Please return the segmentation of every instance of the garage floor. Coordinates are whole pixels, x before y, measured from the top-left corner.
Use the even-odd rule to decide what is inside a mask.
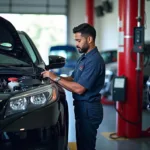
[[[113,106],[104,105],[104,117],[103,121],[98,130],[97,141],[96,146],[96,150],[110,150],[108,149],[115,150],[149,150],[150,148],[150,136],[149,138],[131,139],[120,138],[117,140],[113,140],[109,138],[109,135],[112,133],[116,132],[116,114],[115,110]],[[75,128],[74,124],[75,122],[74,118],[73,105],[73,101],[72,96],[70,92],[66,92],[68,104],[69,106],[69,128],[69,149],[72,150],[76,150]],[[145,130],[150,127],[150,112],[147,111],[143,111],[143,130]]]

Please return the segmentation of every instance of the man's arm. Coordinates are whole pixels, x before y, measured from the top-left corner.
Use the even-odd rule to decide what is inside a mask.
[[[86,90],[84,87],[76,82],[71,81],[67,81],[67,80],[61,77],[61,78],[58,82],[61,86],[70,91],[74,93],[76,93],[80,95],[84,93]]]
[[[66,77],[62,77],[61,75],[61,79],[65,79],[67,81],[73,81],[73,78],[70,76]]]
[[[86,90],[86,88],[79,84],[75,82],[73,82],[73,78],[71,77],[61,77],[61,78],[58,82],[61,86],[70,91],[74,93],[81,94],[83,94]],[[57,74],[56,76],[53,72],[47,71],[45,71],[41,73],[43,76],[43,78],[48,77],[52,80],[55,81],[56,77],[57,79]]]

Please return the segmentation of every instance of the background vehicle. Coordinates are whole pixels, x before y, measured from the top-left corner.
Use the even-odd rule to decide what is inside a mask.
[[[112,82],[115,75],[116,77],[117,73],[117,50],[113,49],[111,50],[102,51],[101,54],[105,62],[106,66],[106,67],[105,84],[103,89],[102,89],[100,93],[104,96],[109,100],[112,100]],[[146,42],[145,44],[145,48],[144,63],[144,68],[143,70],[144,78],[143,97],[143,104],[144,104],[146,100],[147,102],[147,91],[146,80],[147,82],[149,75],[150,77],[150,51],[149,53],[150,47],[150,43]]]
[[[49,65],[45,65],[34,44],[28,35],[24,32],[17,32],[11,23],[4,19],[5,18],[0,17],[0,149],[3,150],[11,149],[16,150],[33,150],[38,149],[47,150],[67,150],[68,138],[68,108],[65,94],[64,90],[60,86],[55,83],[41,77],[41,72],[46,69],[59,68],[65,66],[65,60],[63,57],[53,56],[49,56]]]
[[[147,89],[147,99],[145,101],[144,105],[146,109],[150,111],[150,76],[146,83]]]
[[[57,69],[53,69],[54,72],[59,75],[71,75],[72,70],[73,71],[78,58],[79,58],[79,54],[75,46],[69,45],[58,45],[56,46],[52,46],[50,49],[50,55],[54,55],[63,56],[66,60],[65,66],[63,68]]]
[[[103,57],[104,61],[106,65],[105,79],[105,83],[103,88],[100,93],[109,100],[112,100],[112,82],[115,75],[116,77],[117,73],[117,50],[115,49],[111,49],[113,50],[109,50],[100,52],[102,57]]]

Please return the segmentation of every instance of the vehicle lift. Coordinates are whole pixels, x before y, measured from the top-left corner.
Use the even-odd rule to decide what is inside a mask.
[[[142,106],[143,84],[143,63],[144,41],[144,14],[145,0],[119,0],[119,37],[118,62],[118,77],[114,81],[113,92],[114,98],[117,102],[117,136],[120,137],[135,138],[146,137],[150,137],[150,126],[146,131],[142,131]]]
[[[117,123],[117,131],[116,135],[119,137],[134,138],[146,137],[150,137],[150,127],[146,130],[142,132],[142,106],[143,84],[143,61],[144,39],[144,14],[145,0],[118,0],[119,15],[119,37],[118,60],[118,77],[114,78],[114,83],[113,96],[116,101],[117,119],[116,117]],[[94,26],[94,0],[86,0],[86,22]]]

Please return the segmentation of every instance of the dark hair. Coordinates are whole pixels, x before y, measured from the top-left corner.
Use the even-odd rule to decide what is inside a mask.
[[[87,23],[82,23],[84,24],[81,24],[73,28],[73,33],[75,33],[79,32],[83,35],[88,35],[92,36],[92,37],[95,42],[96,35],[96,31],[94,27]]]

